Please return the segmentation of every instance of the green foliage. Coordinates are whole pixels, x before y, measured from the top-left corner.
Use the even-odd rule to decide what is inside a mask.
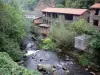
[[[56,7],[65,7],[65,0],[56,0]]]
[[[29,22],[27,26],[26,27],[27,32],[28,31],[27,34],[28,32],[27,36],[29,36],[34,40],[32,41],[36,41],[35,42],[39,48],[39,43],[41,43],[41,39],[42,37],[39,32],[39,27],[31,22],[29,20],[30,23]],[[30,24],[30,26],[28,25]],[[28,29],[29,30],[27,30],[27,29]]]
[[[32,10],[32,12],[35,6],[38,2],[40,0],[3,0],[4,3],[9,4],[14,7],[15,7],[17,11],[17,9],[20,10],[18,9],[28,10]]]
[[[36,71],[35,70],[33,71],[30,70],[30,71],[25,68],[20,66],[10,58],[8,54],[4,52],[0,52],[0,74],[3,75],[41,75]]]
[[[46,44],[47,44],[52,42],[53,41],[49,38],[47,38],[42,42]]]
[[[32,20],[26,19],[25,20],[25,31],[27,34],[25,35],[29,36],[30,34],[37,38],[41,35],[40,34],[38,30],[39,30],[39,27],[37,25],[33,24]]]
[[[76,22],[73,22],[71,25],[67,26],[67,28],[69,31],[72,31],[77,33],[77,35],[84,34],[84,33],[92,36],[92,40],[91,39],[90,46],[93,51],[92,57],[94,60],[93,61],[99,64],[98,65],[100,65],[99,63],[100,63],[99,59],[100,59],[100,31],[97,30],[95,27],[87,23],[85,20],[80,20]],[[81,63],[85,63],[84,61],[86,61],[87,64],[87,60],[81,60],[81,59],[79,60]],[[94,58],[95,58],[95,59]]]
[[[73,22],[71,25],[67,26],[67,29],[70,31],[76,32],[78,34],[76,35],[84,34],[84,33],[92,36],[92,39],[90,43],[90,47],[93,51],[93,53],[91,57],[93,58],[93,60],[90,60],[95,62],[99,64],[97,65],[100,65],[99,62],[100,64],[99,58],[100,60],[100,31],[99,31],[93,26],[89,24],[84,20],[80,20],[76,22]],[[85,59],[86,60],[80,59],[78,60],[82,63],[80,64],[84,63],[86,64],[88,61]],[[94,59],[94,58],[95,58],[96,59]],[[86,63],[85,63],[85,62],[86,62]]]
[[[88,53],[82,52],[76,54],[79,54],[77,55],[79,63],[80,64],[85,66],[90,65],[90,64],[92,61],[92,55]]]
[[[55,44],[50,38],[46,38],[46,40],[45,38],[40,46],[41,49],[50,50],[54,50],[56,46],[55,45]]]
[[[32,25],[30,28],[30,30],[31,34],[35,36],[37,39],[40,35],[40,34],[38,30],[40,29],[35,25]]]
[[[0,7],[0,11],[1,9],[0,14],[0,18],[1,16],[0,21],[0,26],[1,24],[0,29],[0,31],[6,34],[7,35],[9,35],[9,37],[14,38],[18,40],[24,35],[24,17],[21,13],[21,12],[15,9],[15,8],[8,5],[3,5],[1,6]]]
[[[94,50],[93,54],[93,58],[96,63],[100,66],[100,59],[99,61],[100,57],[100,31],[97,31],[99,32],[95,32],[93,35],[93,38],[90,44],[91,48]]]
[[[18,61],[16,60],[21,60],[21,59],[23,55],[24,54],[20,51],[19,44],[20,39],[25,35],[24,28],[24,17],[20,11],[15,7],[12,5],[2,3],[2,2],[1,0],[0,7],[0,51],[2,52],[6,52],[14,59],[12,60]]]
[[[82,55],[79,59],[79,63],[82,65],[86,66],[90,64],[90,61],[89,61],[83,56]]]
[[[64,25],[56,24],[54,25],[53,25],[51,33],[51,38],[55,40],[56,42],[57,47],[63,50],[72,50],[74,46],[74,38],[76,34],[75,32],[72,32],[66,29],[66,27]]]
[[[95,0],[65,0],[65,7],[72,8],[88,8],[95,3]]]
[[[95,31],[97,30],[93,27],[95,26],[93,26],[88,23],[86,23],[88,22],[82,19],[81,19],[78,21],[74,22],[68,26],[67,27],[68,30],[73,31],[78,33],[76,34],[85,34],[83,33],[88,34],[93,34],[94,30]]]
[[[56,7],[61,8],[63,8],[65,6],[61,4],[57,4]]]
[[[14,42],[14,40],[10,39],[0,38],[1,39],[2,39],[2,43],[0,43],[0,47],[1,45],[0,50],[2,52],[7,52],[13,59],[15,61],[21,60],[23,56],[23,52],[21,52],[19,46],[17,42]]]
[[[35,5],[36,5],[39,0],[21,0],[20,3],[21,1],[21,5],[24,10],[33,10]]]

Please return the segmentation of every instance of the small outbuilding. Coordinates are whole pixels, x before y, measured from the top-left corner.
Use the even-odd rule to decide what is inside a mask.
[[[33,23],[37,25],[41,24],[42,22],[42,17],[37,17],[33,19]]]
[[[87,48],[90,42],[90,40],[91,36],[84,34],[83,35],[75,37],[75,48],[79,49],[80,50],[85,51]]]
[[[50,25],[46,24],[40,24],[39,27],[39,32],[45,37],[47,37],[49,35],[50,31]]]

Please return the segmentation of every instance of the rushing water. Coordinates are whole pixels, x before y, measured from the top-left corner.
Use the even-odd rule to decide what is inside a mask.
[[[64,75],[64,69],[63,71],[62,67],[66,67],[69,71],[70,72],[66,75],[91,75],[87,70],[86,72],[84,67],[83,69],[80,65],[76,64],[75,60],[68,56],[66,56],[66,60],[64,60],[60,58],[58,58],[57,54],[54,52],[42,50],[36,50],[36,47],[34,47],[35,45],[34,44],[36,43],[32,42],[28,43],[30,42],[28,42],[27,46],[26,44],[26,48],[27,54],[26,52],[27,57],[25,61],[25,67],[32,70],[36,69],[38,64],[48,64],[55,65],[57,70],[57,75]]]

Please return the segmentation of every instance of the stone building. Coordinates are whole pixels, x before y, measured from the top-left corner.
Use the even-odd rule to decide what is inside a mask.
[[[42,15],[41,9],[42,10],[48,7],[55,8],[56,7],[56,3],[55,0],[39,0],[39,1],[34,10],[35,12],[35,16],[37,17],[41,17]]]
[[[40,30],[39,31],[43,34],[47,34],[47,36],[49,35],[50,31],[50,25],[54,24],[53,23],[53,22],[58,21],[59,21],[61,25],[64,25],[66,23],[76,21],[80,19],[83,19],[90,23],[91,25],[100,26],[100,3],[97,3],[92,6],[91,6],[89,10],[87,9],[83,9],[69,8],[56,8],[56,4],[55,0],[40,0],[35,9],[35,16],[37,17],[41,17],[38,19],[38,23],[41,19],[41,23],[38,24],[40,24],[39,26]],[[35,21],[37,22],[37,18]]]
[[[50,25],[44,24],[40,24],[39,27],[39,31],[42,35],[44,38],[48,36],[49,36],[50,30]]]
[[[84,19],[88,21],[89,19],[89,11],[86,9],[82,9],[68,8],[47,8],[42,10],[43,16],[43,23],[50,24],[52,24],[54,20],[55,21],[57,18],[61,24],[63,24],[67,22],[72,22],[80,19]]]
[[[100,3],[98,3],[94,4],[94,5],[90,7],[89,12],[90,10],[90,24],[97,26],[100,26]]]
[[[50,29],[50,25],[44,23],[42,17],[43,14],[41,10],[42,10],[49,7],[51,8],[55,8],[56,7],[56,3],[55,0],[39,0],[39,2],[35,8],[34,10],[35,12],[35,16],[39,18],[34,19],[33,23],[34,22],[36,24],[38,24],[39,28],[39,32],[44,36],[42,37],[47,37],[49,35]]]

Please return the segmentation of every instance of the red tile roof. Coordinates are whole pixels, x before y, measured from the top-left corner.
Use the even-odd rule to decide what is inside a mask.
[[[69,8],[47,8],[41,11],[43,12],[47,12],[58,13],[69,14],[80,15],[87,11],[87,9],[81,9]]]
[[[98,9],[99,8],[100,10],[100,3],[97,3],[93,5],[89,8],[97,8]]]

